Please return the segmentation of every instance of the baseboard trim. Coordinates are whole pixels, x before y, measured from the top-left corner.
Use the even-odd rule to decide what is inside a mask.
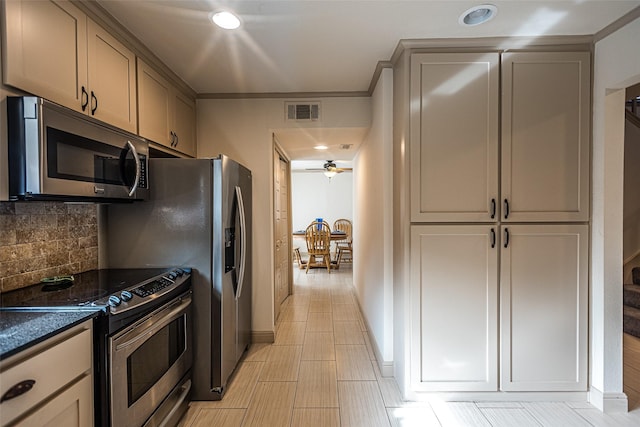
[[[628,399],[625,393],[605,393],[592,386],[588,395],[589,403],[604,413],[624,413],[628,412]]]
[[[499,391],[491,392],[425,392],[408,391],[406,401],[427,402],[447,401],[452,402],[458,401],[463,402],[542,402],[546,401],[551,402],[588,402],[588,392],[503,392]]]
[[[251,334],[252,343],[266,343],[271,344],[275,342],[275,333],[272,331],[252,331]]]
[[[376,360],[375,360],[380,370],[381,376],[387,378],[394,377],[394,364],[393,360],[389,361],[385,361],[375,339],[376,338],[372,335],[371,328],[367,319],[364,314],[359,301],[355,293],[354,294],[355,300],[358,306],[359,311],[362,316],[361,317],[365,327],[369,343],[370,346],[375,356]]]

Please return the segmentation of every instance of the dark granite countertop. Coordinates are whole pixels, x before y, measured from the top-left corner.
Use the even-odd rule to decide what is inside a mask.
[[[10,311],[0,310],[0,360],[5,359],[53,336],[73,326],[100,315],[100,310],[68,311]]]

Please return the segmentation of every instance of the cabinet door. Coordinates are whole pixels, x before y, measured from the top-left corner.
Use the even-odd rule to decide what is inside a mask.
[[[59,426],[72,427],[90,427],[94,425],[93,397],[93,390],[92,377],[89,375],[83,377],[77,382],[57,395],[17,425],[22,426],[48,426],[55,427]]]
[[[589,182],[590,78],[590,54],[585,52],[576,53],[557,52],[553,53],[503,53],[502,138],[502,187],[503,219],[507,221],[587,221],[589,217]]]
[[[119,42],[104,29],[91,20],[88,20],[88,67],[90,99],[88,112],[96,118],[133,133],[137,131],[135,56],[132,52]]]
[[[459,54],[414,54],[411,58],[411,194],[411,222],[491,222],[497,218],[498,190],[498,125],[499,55],[495,53],[463,53]]]
[[[411,352],[411,374],[412,388],[416,391],[497,391],[498,351],[498,306],[497,270],[498,249],[496,228],[490,226],[439,225],[435,226],[411,226],[411,323],[412,327]]]
[[[173,112],[172,90],[168,82],[154,70],[138,58],[138,109],[139,113],[138,122],[138,129],[139,135],[154,142],[171,148],[171,124]]]
[[[83,96],[82,87],[87,85],[86,15],[67,1],[15,1],[2,1],[5,9],[5,33],[3,39],[3,83],[45,98],[75,110],[82,111]]]
[[[504,391],[587,391],[588,287],[588,225],[515,225],[503,227],[503,239],[500,282],[501,302],[501,387]]]
[[[192,157],[196,157],[196,122],[195,103],[190,99],[178,92],[174,92],[175,106],[174,124],[173,129],[176,135],[176,141],[173,148]]]

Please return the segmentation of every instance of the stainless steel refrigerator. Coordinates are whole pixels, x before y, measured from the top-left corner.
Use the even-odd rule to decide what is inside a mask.
[[[221,400],[230,376],[250,342],[252,294],[251,241],[252,182],[251,171],[225,156],[214,159],[149,159],[150,200],[142,202],[109,205],[105,210],[106,239],[104,260],[107,267],[122,268],[161,266],[180,266],[193,268],[193,343],[192,400]]]

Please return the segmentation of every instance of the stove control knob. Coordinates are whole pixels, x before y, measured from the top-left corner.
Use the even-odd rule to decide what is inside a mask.
[[[115,295],[111,295],[108,300],[108,304],[112,307],[116,307],[120,305],[121,303],[121,299],[117,296]]]
[[[182,269],[179,268],[175,270],[175,272],[179,277],[183,276],[184,272]]]
[[[172,273],[168,273],[170,274],[168,275],[171,280],[175,280],[177,276],[178,275],[174,272],[170,272]]]
[[[128,291],[124,290],[126,291],[122,291],[120,295],[121,300],[124,302],[130,301],[133,297],[132,293]]]

